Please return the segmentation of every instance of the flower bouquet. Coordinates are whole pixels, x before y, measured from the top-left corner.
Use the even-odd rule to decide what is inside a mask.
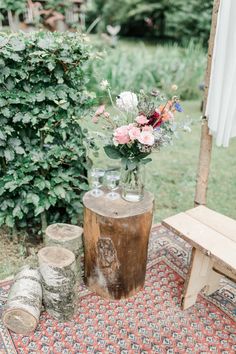
[[[121,179],[122,197],[129,201],[138,201],[143,198],[144,184],[142,171],[144,166],[151,161],[150,154],[154,151],[158,151],[162,147],[172,143],[173,136],[176,130],[176,125],[174,117],[176,111],[182,112],[183,110],[179,102],[178,96],[174,95],[171,99],[166,99],[159,91],[155,90],[149,93],[142,91],[137,94],[127,91],[120,94],[116,99],[116,103],[113,102],[111,90],[107,81],[102,81],[102,87],[106,89],[115,113],[112,114],[106,111],[105,105],[100,105],[92,119],[93,123],[98,123],[102,118],[103,122],[103,129],[106,129],[106,136],[107,141],[105,144],[104,149],[107,156],[112,159],[120,159],[122,168]],[[178,88],[173,84],[173,91]]]

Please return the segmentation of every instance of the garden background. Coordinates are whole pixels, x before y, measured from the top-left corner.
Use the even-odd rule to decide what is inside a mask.
[[[201,119],[201,104],[203,92],[207,48],[211,19],[212,0],[205,1],[201,0],[172,0],[151,1],[137,0],[102,0],[74,1],[47,0],[43,1],[0,0],[0,20],[3,33],[28,32],[39,30],[82,32],[88,36],[90,55],[84,67],[84,84],[95,110],[97,105],[103,102],[103,94],[98,83],[107,79],[115,95],[126,90],[137,91],[141,89],[150,90],[157,88],[170,95],[172,85],[176,83],[184,110],[184,114],[191,123],[192,133],[181,133],[173,145],[153,155],[153,162],[146,166],[146,188],[155,194],[156,205],[155,214],[155,223],[166,217],[187,209],[193,206],[200,139]],[[216,148],[214,145],[208,192],[208,207],[236,219],[236,172],[235,155],[236,141],[232,140],[228,149]],[[12,206],[8,206],[8,224],[5,217],[1,230],[0,249],[5,251],[0,253],[0,279],[10,275],[28,258],[29,262],[34,256],[36,247],[40,238],[34,228],[26,233],[24,227],[16,230],[11,220]],[[90,151],[89,156],[97,167],[110,168],[114,166],[114,162],[106,158],[100,146],[98,158]],[[53,208],[51,214],[58,218],[68,200],[65,191],[57,188],[56,196],[59,207]],[[91,114],[87,111],[80,123],[83,129],[79,134],[86,134],[87,130],[96,129],[91,122]],[[30,196],[28,204],[37,207],[38,198]],[[56,132],[58,140],[64,131],[73,130],[73,125]],[[6,211],[6,204],[2,196],[0,210],[2,216]],[[81,204],[75,204],[73,211],[81,214],[82,210]],[[75,222],[69,209],[66,220]],[[0,178],[4,175],[3,168],[1,164]],[[9,118],[1,112],[1,119]],[[85,180],[83,191],[88,188]],[[70,142],[76,146],[76,139]],[[21,218],[20,210],[16,218]],[[81,113],[77,110],[78,120]],[[22,150],[18,158],[22,158]],[[68,50],[67,56],[72,55]],[[33,214],[29,217],[34,218]]]

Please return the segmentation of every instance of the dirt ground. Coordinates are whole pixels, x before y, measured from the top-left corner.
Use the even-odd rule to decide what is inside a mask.
[[[40,243],[34,243],[28,239],[27,241],[20,237],[16,239],[16,237],[12,240],[7,231],[7,229],[0,229],[0,281],[6,278],[14,275],[19,269],[21,267],[26,264],[37,265],[37,257],[36,255],[38,251],[43,245]]]

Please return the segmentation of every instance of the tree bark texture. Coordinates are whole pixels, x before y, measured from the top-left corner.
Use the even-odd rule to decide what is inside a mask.
[[[148,246],[149,236],[152,223],[153,207],[153,195],[146,193],[143,201],[136,203],[130,203],[121,199],[110,202],[106,196],[95,199],[87,192],[84,197],[84,232],[85,254],[85,281],[89,288],[100,296],[113,299],[117,299],[126,298],[133,295],[143,287],[145,279]]]
[[[75,255],[70,251],[62,247],[48,246],[40,250],[38,254],[39,268],[42,277],[43,297],[43,301],[46,311],[54,318],[60,321],[67,321],[73,316],[75,308],[76,294],[76,266]]]
[[[5,326],[14,332],[20,334],[26,335],[35,330],[37,326],[40,314],[42,303],[42,296],[41,277],[39,272],[37,269],[33,269],[28,266],[24,266],[21,270],[17,275],[11,288],[9,293],[7,302],[4,311],[2,319]]]
[[[58,223],[48,226],[45,232],[45,246],[60,246],[65,248],[69,250],[75,254],[78,274],[78,276],[81,280],[83,276],[84,272],[83,261],[84,256],[83,233],[83,228],[78,226],[69,224]]]

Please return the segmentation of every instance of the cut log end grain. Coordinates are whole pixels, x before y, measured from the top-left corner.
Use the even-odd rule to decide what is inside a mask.
[[[25,310],[18,308],[19,309],[14,309],[6,311],[6,312],[3,316],[3,322],[6,327],[12,331],[18,334],[22,334],[24,335],[28,334],[36,329],[38,323],[38,319],[36,319],[33,315],[29,313]]]
[[[74,253],[77,258],[83,251],[83,243],[82,238],[83,230],[81,227],[74,225],[69,224],[57,223],[58,224],[53,224],[47,227],[45,231],[45,242],[46,246],[61,246],[68,249]]]
[[[20,334],[26,335],[33,331],[37,326],[40,314],[41,307],[42,303],[42,296],[41,277],[39,272],[37,269],[33,269],[28,266],[24,266],[20,271],[15,278],[12,286],[9,293],[8,298],[3,314],[2,319],[5,326],[14,332]]]
[[[82,235],[83,231],[83,230],[81,227],[74,225],[59,223],[55,224],[53,224],[47,227],[46,232],[47,236],[51,239],[56,240],[72,240],[77,238],[77,237]]]
[[[62,247],[52,246],[47,246],[49,247],[45,247],[38,252],[38,255],[39,261],[43,262],[50,266],[57,268],[63,268],[68,266],[75,262],[75,255],[70,251]]]

